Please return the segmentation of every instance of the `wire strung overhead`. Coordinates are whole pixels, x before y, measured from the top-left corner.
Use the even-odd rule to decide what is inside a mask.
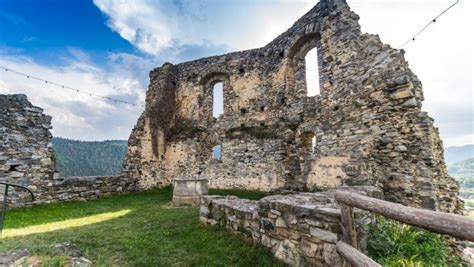
[[[424,31],[432,24],[436,22],[439,17],[440,17],[450,9],[457,4],[458,4],[459,0],[455,0],[457,1],[451,5],[439,14],[434,18],[418,32],[411,38],[401,45],[398,49],[400,49],[402,48],[409,43],[413,41],[415,41],[416,37],[417,37]]]
[[[144,107],[144,104],[140,105],[130,102],[117,99],[97,94],[84,90],[64,85],[51,81],[20,72],[12,69],[1,66],[0,65],[0,69],[5,70],[3,71],[14,73],[18,75],[23,76],[29,79],[32,79],[40,81],[46,83],[44,84],[49,84],[60,87],[60,88],[69,90],[88,95],[92,97],[96,97],[105,100],[112,101],[110,102],[125,104],[130,105],[135,107],[138,106]]]

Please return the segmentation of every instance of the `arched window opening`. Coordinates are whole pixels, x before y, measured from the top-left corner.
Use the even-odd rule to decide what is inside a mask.
[[[313,48],[306,54],[305,58],[306,74],[307,96],[315,96],[320,94],[319,74],[318,57],[317,48]]]
[[[223,82],[219,82],[213,85],[213,116],[214,118],[218,118],[221,114],[223,114],[224,107],[223,98]]]
[[[304,133],[301,135],[301,139],[303,150],[304,150],[303,153],[307,155],[313,155],[315,152],[316,141],[316,137],[314,133],[310,132],[306,132],[308,133]]]
[[[222,152],[222,145],[217,145],[212,148],[212,155],[213,159],[220,160],[221,160]]]

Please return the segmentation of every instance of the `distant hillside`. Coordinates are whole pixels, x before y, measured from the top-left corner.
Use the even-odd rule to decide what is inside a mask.
[[[459,162],[452,164],[448,166],[448,172],[452,175],[474,175],[474,158],[469,158],[469,159]]]
[[[474,158],[474,145],[464,145],[466,146],[454,147],[449,147],[445,149],[445,160],[448,165],[463,161],[470,158]]]
[[[80,141],[54,137],[52,140],[53,146],[55,152],[57,169],[58,169],[62,176],[85,176],[108,175],[114,175],[121,171],[122,167],[122,162],[127,150],[127,141],[122,140],[94,141]]]
[[[448,172],[451,176],[455,177],[458,182],[459,180],[460,187],[461,187],[460,191],[460,195],[464,198],[469,199],[474,199],[474,158],[470,158],[463,161],[448,165]]]

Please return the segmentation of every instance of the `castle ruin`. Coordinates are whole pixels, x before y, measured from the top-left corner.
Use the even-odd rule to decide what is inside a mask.
[[[459,212],[463,205],[458,198],[458,184],[447,173],[443,157],[443,146],[432,120],[420,107],[423,100],[422,84],[408,66],[403,51],[382,43],[377,35],[361,33],[358,17],[343,0],[322,0],[289,29],[264,47],[200,59],[175,65],[168,63],[150,72],[150,83],[146,98],[146,109],[140,117],[129,139],[129,148],[124,164],[124,174],[138,181],[141,188],[170,185],[175,177],[209,178],[209,187],[273,191],[281,189],[308,190],[328,189],[343,186],[376,186],[384,192],[385,199],[408,205],[450,212]],[[309,97],[305,75],[317,75],[306,72],[305,55],[313,48],[317,49],[320,94]],[[223,114],[213,117],[213,103],[218,104],[212,89],[217,82],[223,86]]]
[[[50,140],[50,118],[21,95],[0,96],[0,145],[0,180],[29,186],[38,197],[36,203],[88,198],[170,185],[176,177],[209,179],[209,186],[215,188],[237,188],[262,191],[297,190],[317,191],[347,186],[374,186],[382,191],[385,199],[407,205],[449,212],[462,212],[462,202],[458,197],[459,188],[455,180],[448,175],[444,161],[442,143],[430,117],[421,110],[423,95],[421,82],[408,67],[402,51],[382,43],[377,35],[361,33],[358,17],[343,0],[322,0],[289,29],[264,47],[256,49],[205,58],[175,65],[168,63],[150,72],[150,83],[146,98],[146,107],[131,134],[123,172],[117,176],[88,178],[84,177],[61,177],[56,173]],[[305,56],[312,48],[317,50],[320,91],[317,95],[308,95],[306,76],[317,73],[307,73]],[[222,84],[222,101],[216,100],[215,84]],[[213,114],[213,105],[223,104],[222,114]]]

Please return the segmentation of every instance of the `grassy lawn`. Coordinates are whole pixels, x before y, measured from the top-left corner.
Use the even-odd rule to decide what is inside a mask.
[[[198,208],[184,207],[176,208],[169,205],[172,195],[171,187],[126,195],[85,202],[71,202],[45,205],[27,208],[8,210],[3,237],[0,241],[0,252],[16,248],[27,248],[46,265],[63,266],[70,252],[57,249],[54,244],[66,242],[78,245],[83,256],[100,266],[120,265],[125,266],[236,266],[272,266],[279,265],[265,249],[239,237],[228,234],[225,230],[198,224]],[[210,194],[230,194],[257,199],[263,196],[263,193],[225,190],[211,190]]]

